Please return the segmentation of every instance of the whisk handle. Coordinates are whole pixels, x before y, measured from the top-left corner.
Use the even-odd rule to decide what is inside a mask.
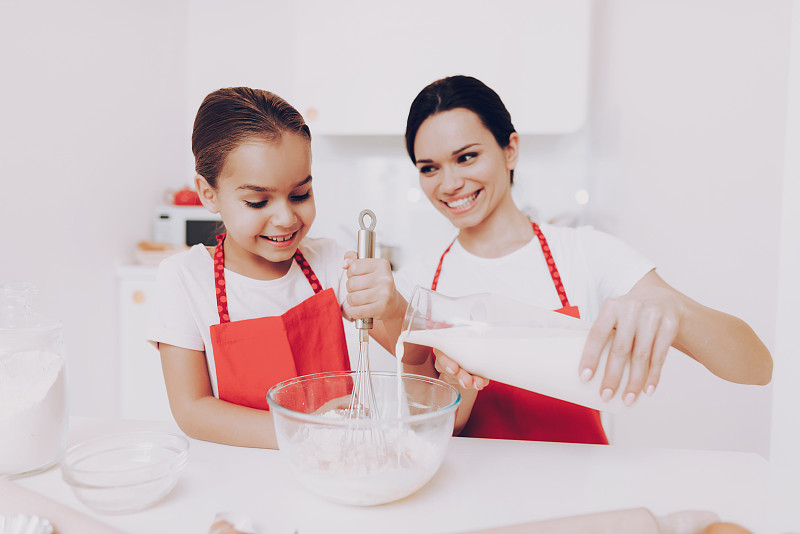
[[[359,222],[360,230],[358,231],[357,250],[357,256],[359,259],[364,258],[375,258],[375,234],[374,230],[377,220],[374,213],[368,209],[363,209],[359,215]],[[373,328],[373,322],[372,318],[366,318],[362,319],[357,319],[355,327],[361,331],[361,341],[365,341],[364,338],[368,338],[367,330]],[[367,216],[370,220],[370,224],[367,226],[364,221]]]

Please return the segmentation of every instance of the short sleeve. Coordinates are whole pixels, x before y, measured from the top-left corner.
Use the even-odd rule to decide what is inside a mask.
[[[164,343],[187,349],[203,351],[205,347],[202,336],[198,329],[187,290],[187,280],[181,276],[180,263],[169,258],[160,264],[158,269],[155,300],[151,309],[151,314],[147,334],[148,341],[154,344]]]
[[[655,264],[622,240],[606,233],[589,227],[582,227],[577,230],[577,237],[582,242],[586,263],[590,268],[600,302],[625,294],[650,271],[655,268]]]

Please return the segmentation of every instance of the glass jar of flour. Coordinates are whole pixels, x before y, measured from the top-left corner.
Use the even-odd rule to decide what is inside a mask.
[[[60,323],[36,313],[31,306],[36,290],[32,284],[22,283],[0,284],[0,477],[16,478],[40,472],[59,462],[64,451],[68,426],[68,400],[61,328]]]

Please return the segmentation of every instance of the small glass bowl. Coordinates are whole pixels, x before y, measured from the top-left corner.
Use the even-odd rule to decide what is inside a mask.
[[[174,488],[180,472],[187,464],[189,443],[186,437],[172,433],[151,431],[139,431],[127,433],[114,434],[89,440],[74,446],[67,450],[61,463],[62,478],[68,483],[79,500],[95,511],[109,513],[127,513],[142,510],[157,503]]]

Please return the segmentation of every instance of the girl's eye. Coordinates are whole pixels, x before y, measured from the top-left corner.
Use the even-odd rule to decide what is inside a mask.
[[[479,154],[475,153],[466,153],[461,155],[460,155],[458,159],[459,162],[466,162],[471,160],[475,158]]]
[[[295,195],[290,198],[294,202],[299,203],[303,202],[307,200],[311,197],[311,192],[309,189],[309,191],[303,194],[299,195]]]
[[[262,208],[267,204],[267,200],[264,200],[256,202],[250,202],[245,200],[244,202],[247,207],[257,209]]]

